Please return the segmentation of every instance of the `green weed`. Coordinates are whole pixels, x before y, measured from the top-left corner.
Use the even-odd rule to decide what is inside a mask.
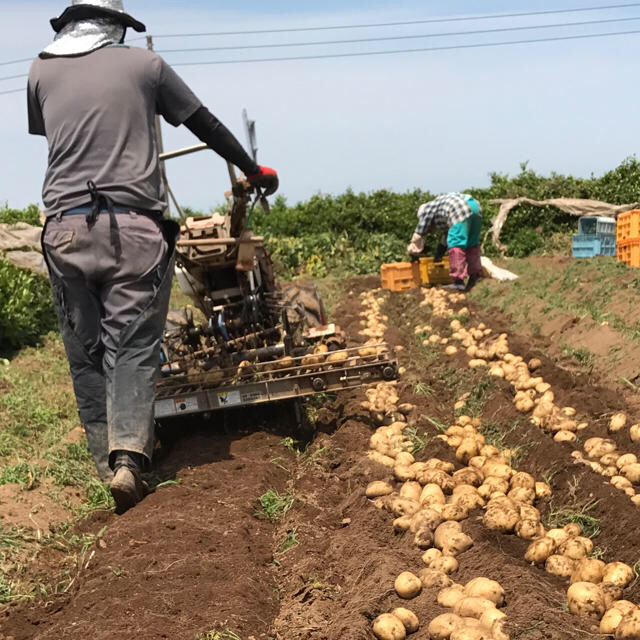
[[[419,381],[415,381],[413,384],[414,394],[427,397],[432,396],[436,393],[429,385],[424,382]]]
[[[42,471],[38,465],[31,464],[23,460],[15,465],[10,465],[3,468],[0,472],[0,485],[11,484],[19,484],[22,489],[32,490],[38,486]]]
[[[591,513],[599,503],[599,500],[589,499],[582,501],[578,500],[575,496],[576,480],[572,486],[570,482],[569,492],[570,498],[567,503],[559,505],[552,500],[549,506],[549,512],[547,516],[545,524],[549,529],[562,527],[571,523],[576,523],[581,527],[582,535],[591,538],[597,537],[601,531],[600,522]]]
[[[281,519],[291,508],[295,501],[295,497],[290,493],[281,494],[274,490],[270,489],[258,499],[259,504],[259,508],[255,513],[255,517],[266,519],[270,522],[274,523]]]
[[[293,548],[299,545],[301,543],[297,537],[297,528],[295,527],[290,530],[286,534],[285,538],[279,546],[277,553],[279,555],[284,555]]]
[[[414,455],[419,453],[425,449],[431,439],[426,432],[420,434],[417,428],[411,427],[406,427],[403,432],[406,439],[412,441],[412,448],[408,451]]]

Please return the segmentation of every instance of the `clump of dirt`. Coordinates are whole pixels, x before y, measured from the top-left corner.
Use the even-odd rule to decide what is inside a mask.
[[[254,516],[258,497],[269,489],[281,487],[284,472],[271,462],[280,451],[280,437],[269,433],[253,433],[234,438],[212,433],[187,436],[181,440],[165,461],[163,471],[171,473],[188,458],[190,465],[178,473],[178,485],[159,489],[133,510],[120,517],[110,516],[102,526],[106,526],[104,533],[82,558],[74,584],[67,594],[38,605],[10,607],[0,621],[0,633],[15,639],[76,638],[164,638],[190,640],[211,630],[229,629],[243,638],[264,638],[278,607],[278,595],[273,588],[271,540],[273,528],[271,524]]]

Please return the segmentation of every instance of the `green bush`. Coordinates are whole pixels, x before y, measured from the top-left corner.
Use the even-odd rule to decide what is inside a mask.
[[[19,222],[24,222],[36,226],[40,226],[40,212],[38,206],[31,204],[24,210],[9,209],[6,205],[0,207],[0,223],[11,224]]]
[[[0,259],[0,353],[6,353],[10,350],[29,344],[34,344],[40,336],[56,327],[56,320],[50,288],[46,279],[28,270],[18,268],[4,260]]]

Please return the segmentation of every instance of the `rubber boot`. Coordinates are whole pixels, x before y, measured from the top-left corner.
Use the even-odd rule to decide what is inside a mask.
[[[471,290],[477,283],[480,278],[480,276],[476,274],[477,275],[473,275],[469,276],[465,290],[467,292]]]
[[[93,422],[84,425],[85,432],[87,439],[89,448],[101,481],[105,484],[109,484],[113,480],[114,474],[109,465],[108,436],[107,422]]]
[[[110,490],[114,500],[116,508],[116,513],[121,514],[132,508],[142,500],[145,494],[144,487],[141,476],[142,464],[141,455],[135,453],[124,451],[115,451],[114,477],[110,486]]]
[[[453,283],[442,287],[447,290],[459,291],[461,292],[465,290],[465,284],[464,280],[460,279],[454,279]]]

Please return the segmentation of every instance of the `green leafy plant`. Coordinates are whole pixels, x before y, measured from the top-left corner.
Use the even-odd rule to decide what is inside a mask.
[[[256,517],[266,519],[270,522],[274,523],[281,519],[291,508],[294,504],[295,498],[292,494],[287,493],[281,494],[274,490],[270,489],[258,498],[259,508],[255,513]]]

